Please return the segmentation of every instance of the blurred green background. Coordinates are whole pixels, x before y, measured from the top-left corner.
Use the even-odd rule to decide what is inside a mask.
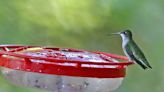
[[[127,76],[124,81],[122,85],[116,92],[163,92],[164,88],[164,66],[163,68],[164,63],[162,59],[163,58],[164,44],[164,4],[164,0],[0,0],[0,44],[13,44],[36,45],[42,45],[58,47],[67,47],[80,49],[91,50],[96,50],[113,53],[124,55],[122,51],[121,44],[121,40],[119,36],[115,36],[109,37],[107,34],[120,31],[126,29],[131,29],[133,32],[135,41],[136,41],[145,53],[146,56],[154,69],[146,71],[142,70],[139,66],[135,65],[128,67]],[[0,92],[41,92],[40,90],[17,87],[9,83],[0,76]]]

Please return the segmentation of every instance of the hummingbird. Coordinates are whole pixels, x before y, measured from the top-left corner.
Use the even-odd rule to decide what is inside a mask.
[[[151,68],[152,70],[152,68],[146,58],[142,51],[139,47],[135,42],[132,37],[132,32],[129,30],[124,30],[124,31],[116,33],[113,33],[111,34],[120,35],[122,39],[122,47],[123,51],[130,61],[133,61],[139,65],[144,69],[146,69]]]

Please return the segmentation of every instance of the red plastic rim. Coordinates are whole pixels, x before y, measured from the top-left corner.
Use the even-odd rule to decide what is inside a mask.
[[[97,54],[101,56],[102,56],[102,58],[110,62],[85,62],[78,60],[62,59],[51,57],[49,57],[35,56],[22,53],[16,53],[23,50],[24,50],[28,48],[37,47],[41,47],[39,46],[32,46],[12,45],[0,45],[0,66],[16,70],[26,71],[29,72],[33,72],[56,75],[72,76],[87,77],[106,78],[115,78],[124,77],[126,73],[126,66],[132,64],[133,64],[133,62],[129,62],[127,58],[127,57],[103,52],[95,51],[97,52],[91,51],[82,50],[70,49],[64,49],[68,52],[82,52],[80,53],[87,52]],[[52,50],[59,51],[63,48],[54,48],[40,46],[44,49],[42,50],[48,50],[46,49]],[[116,62],[107,59],[108,57],[110,58],[122,60],[125,62]],[[46,62],[31,62],[31,60],[42,60]],[[63,64],[66,63],[67,63],[67,65]],[[86,66],[90,66],[91,67],[86,67]],[[116,67],[111,67],[111,66],[115,66]]]

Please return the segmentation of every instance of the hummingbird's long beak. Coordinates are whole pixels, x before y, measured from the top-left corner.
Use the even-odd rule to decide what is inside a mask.
[[[116,32],[118,33],[114,33],[108,34],[109,36],[116,35],[120,35],[120,32]]]
[[[115,33],[111,33],[111,35],[119,35],[121,33],[119,32]]]

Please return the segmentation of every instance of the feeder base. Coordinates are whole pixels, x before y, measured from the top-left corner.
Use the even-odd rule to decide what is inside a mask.
[[[76,77],[64,76],[52,75],[37,73],[27,72],[16,70],[11,69],[7,68],[1,68],[1,71],[5,78],[12,83],[19,86],[30,87],[35,88],[48,90],[54,92],[112,92],[118,88],[121,85],[123,78],[99,78],[81,77]]]

